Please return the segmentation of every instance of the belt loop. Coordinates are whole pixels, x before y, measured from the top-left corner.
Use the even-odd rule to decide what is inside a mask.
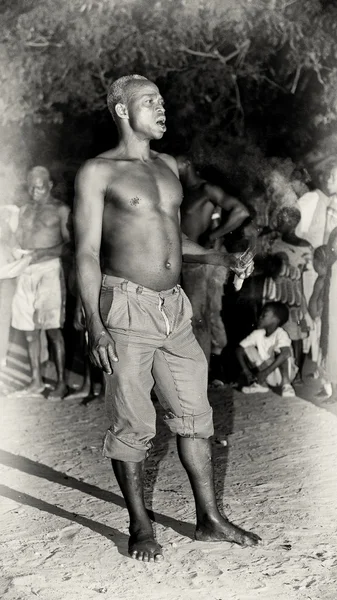
[[[128,281],[129,280],[125,280],[121,283],[121,287],[122,291],[125,291],[123,292],[127,291]]]
[[[102,285],[105,285],[106,277],[106,276],[104,273],[102,276]]]

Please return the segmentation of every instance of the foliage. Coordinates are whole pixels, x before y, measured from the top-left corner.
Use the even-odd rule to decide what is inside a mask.
[[[235,156],[248,144],[252,165],[258,161],[259,152],[275,154],[303,152],[314,139],[318,131],[334,122],[337,115],[337,7],[335,1],[318,0],[151,0],[42,0],[4,0],[0,9],[3,33],[0,49],[0,109],[3,124],[31,122],[44,128],[46,123],[58,124],[79,118],[107,122],[106,93],[109,83],[117,77],[130,72],[138,72],[158,82],[167,102],[168,128],[166,143],[172,150],[192,150],[196,155],[211,158],[212,150],[231,145]]]

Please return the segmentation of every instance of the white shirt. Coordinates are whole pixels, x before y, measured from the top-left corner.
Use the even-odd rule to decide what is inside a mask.
[[[331,197],[328,208],[327,207],[326,225],[325,230],[324,241],[325,245],[328,242],[329,236],[332,231],[336,226],[337,228],[337,195],[335,195]]]
[[[246,348],[253,345],[257,350],[262,361],[265,361],[273,357],[275,353],[280,353],[282,347],[291,347],[291,341],[289,336],[285,330],[281,327],[278,327],[271,335],[267,336],[265,329],[257,329],[240,342],[240,347]]]
[[[319,190],[305,193],[297,202],[297,206],[301,213],[301,220],[295,231],[297,236],[306,240],[315,248],[323,244],[326,224],[327,210],[330,201],[328,197]]]

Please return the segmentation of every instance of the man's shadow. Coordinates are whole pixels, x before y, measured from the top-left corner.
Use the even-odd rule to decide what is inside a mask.
[[[109,491],[67,475],[43,464],[22,456],[13,454],[4,450],[0,450],[0,463],[6,466],[20,471],[81,492],[123,508],[126,508],[124,500],[121,496]],[[127,555],[127,536],[121,532],[115,529],[77,514],[65,510],[34,497],[5,486],[0,486],[0,495],[12,499],[21,504],[25,504],[83,525],[113,541],[121,554]],[[165,527],[170,527],[179,534],[193,539],[194,533],[194,526],[190,523],[179,521],[169,516],[149,510],[150,518]],[[161,458],[156,463],[156,468],[158,469]]]

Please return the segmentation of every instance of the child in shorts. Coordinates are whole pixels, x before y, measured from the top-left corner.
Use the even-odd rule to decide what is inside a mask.
[[[259,393],[267,393],[271,386],[282,386],[282,397],[295,397],[295,391],[291,383],[295,377],[297,370],[293,355],[290,337],[282,326],[287,322],[289,315],[288,307],[280,302],[269,302],[264,305],[258,321],[258,328],[241,341],[237,350],[237,357],[247,384],[243,386],[241,391],[246,394]]]

